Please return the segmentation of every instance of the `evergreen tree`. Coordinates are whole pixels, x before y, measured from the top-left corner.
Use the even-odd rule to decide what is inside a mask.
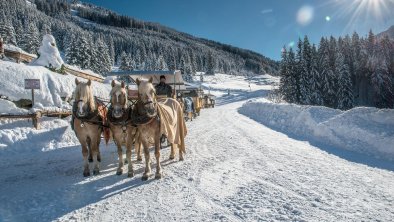
[[[110,71],[112,66],[112,62],[110,56],[109,48],[105,43],[102,37],[100,36],[97,40],[97,47],[98,57],[95,59],[98,60],[98,68],[96,71],[101,74],[104,75]],[[133,67],[135,66],[134,64]]]
[[[308,39],[306,35],[302,44],[302,55],[300,58],[300,77],[299,81],[300,93],[300,101],[298,101],[302,104],[311,104],[311,96],[312,94],[311,89],[312,69],[312,65],[313,59],[311,47]]]
[[[338,88],[338,100],[337,104],[338,104],[337,108],[339,109],[346,110],[351,109],[353,106],[353,99],[352,86],[350,73],[348,65],[345,63],[345,59],[343,54],[344,53],[340,52],[337,54],[336,61],[336,74],[339,75]]]
[[[330,107],[334,107],[335,102],[336,98],[334,89],[335,81],[335,77],[334,72],[330,64],[329,51],[329,46],[327,41],[323,41],[323,45],[320,45],[319,53],[321,64],[321,73],[320,73],[322,80],[321,92],[323,99],[323,104],[326,106]]]
[[[208,54],[207,63],[206,74],[213,75],[215,72],[215,61],[211,51],[210,50]]]
[[[30,53],[36,54],[38,49],[40,45],[40,38],[38,29],[34,22],[28,22],[27,30],[24,34],[23,37],[23,41],[21,41],[21,48]]]
[[[289,85],[287,88],[287,101],[293,103],[299,102],[298,101],[298,97],[299,89],[297,79],[297,74],[298,76],[297,69],[297,63],[295,59],[295,55],[293,49],[291,48],[289,49],[288,58],[288,71],[289,75],[288,77],[288,81],[287,81]]]
[[[321,85],[322,79],[320,75],[319,68],[319,56],[316,48],[313,44],[312,51],[312,62],[311,67],[310,94],[311,92],[310,99],[310,104],[315,105],[323,105],[323,99],[321,93]]]
[[[169,71],[168,70],[167,63],[165,61],[163,56],[161,55],[160,55],[157,60],[155,70]]]
[[[0,20],[0,37],[2,37],[5,44],[17,45],[16,38],[16,36],[14,28],[9,18],[8,18],[2,13]]]

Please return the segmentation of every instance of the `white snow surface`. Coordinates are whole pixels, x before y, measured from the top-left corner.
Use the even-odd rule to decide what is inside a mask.
[[[382,109],[362,107],[352,109],[348,111],[343,111],[317,106],[304,106],[289,104],[276,104],[258,101],[249,101],[242,106],[239,111],[243,114],[265,125],[282,132],[292,135],[296,138],[310,141],[313,143],[317,143],[329,145],[348,150],[373,155],[376,157],[394,161],[394,109]]]
[[[2,113],[6,114],[8,113],[19,114],[23,114],[28,112],[27,110],[19,108],[12,102],[7,100],[1,99],[0,100],[0,114]]]
[[[68,109],[70,108],[69,104],[62,101],[62,97],[71,97],[75,88],[75,76],[71,75],[63,75],[52,72],[45,67],[35,66],[29,66],[22,64],[17,64],[12,62],[0,61],[0,95],[6,95],[11,101],[16,101],[20,99],[31,99],[31,90],[24,89],[24,79],[40,79],[41,85],[41,90],[35,90],[35,108],[47,108],[56,107]],[[92,85],[94,93],[94,95],[104,98],[108,98],[111,87],[109,84],[104,84],[93,81]],[[87,80],[81,78],[77,78],[81,81],[86,82]]]
[[[124,175],[115,175],[117,164],[116,148],[112,141],[107,148],[102,141],[100,148],[102,158],[100,176],[82,177],[82,158],[80,146],[66,119],[45,118],[42,122],[43,130],[34,130],[28,121],[0,121],[0,221],[187,221],[391,221],[394,216],[394,188],[394,163],[351,151],[345,152],[333,151],[334,147],[305,141],[256,117],[256,121],[242,114],[259,116],[249,106],[260,107],[276,78],[259,76],[251,92],[239,76],[239,89],[232,76],[222,75],[220,82],[204,82],[202,86],[210,85],[212,93],[219,95],[215,108],[201,110],[201,116],[187,123],[186,152],[185,161],[169,160],[169,147],[163,147],[161,154],[163,178],[159,180],[151,178],[147,181],[141,181],[144,164],[136,161],[134,150],[132,155],[135,174],[134,178],[126,178],[127,166],[123,168]],[[382,120],[378,109],[369,113],[364,111],[357,115],[367,118],[368,123]],[[339,115],[339,110],[312,112],[323,116],[315,118],[322,120]],[[371,129],[389,137],[390,130],[375,123]],[[152,170],[155,171],[155,159],[151,149]],[[227,88],[233,89],[231,94],[224,93]],[[299,111],[297,107],[288,107],[295,112]],[[244,105],[249,99],[256,102]],[[271,104],[272,108],[282,105]],[[349,122],[352,118],[342,118]]]
[[[51,35],[47,34],[43,36],[43,38],[42,43],[38,51],[40,56],[36,59],[31,62],[31,65],[35,65],[49,67],[57,69],[60,69],[61,67],[64,63],[61,57],[57,47],[55,38]]]

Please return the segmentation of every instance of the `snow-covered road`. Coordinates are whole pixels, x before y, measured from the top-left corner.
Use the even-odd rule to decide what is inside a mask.
[[[394,217],[394,172],[349,161],[329,153],[304,141],[299,141],[277,132],[237,112],[248,97],[256,96],[256,91],[249,94],[245,91],[242,97],[230,101],[219,98],[219,105],[213,109],[204,109],[200,118],[188,123],[187,154],[184,162],[169,161],[169,148],[162,149],[162,164],[164,176],[161,180],[151,179],[145,182],[141,181],[143,163],[135,163],[136,177],[129,179],[126,175],[116,176],[116,158],[114,146],[101,146],[103,161],[100,175],[87,178],[82,177],[82,159],[79,146],[44,152],[40,151],[0,156],[0,221],[178,221],[294,221],[392,221]],[[49,133],[41,139],[51,137]]]

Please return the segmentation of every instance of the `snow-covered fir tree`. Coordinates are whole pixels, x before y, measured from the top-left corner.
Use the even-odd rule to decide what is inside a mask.
[[[163,56],[161,55],[160,55],[157,60],[155,68],[155,70],[169,71],[168,70],[167,64]]]
[[[352,86],[350,72],[348,65],[346,64],[344,55],[340,52],[339,51],[336,57],[336,73],[338,76],[338,93],[337,91],[338,97],[337,108],[339,109],[346,110],[351,109],[353,106],[353,99]]]
[[[12,24],[10,19],[6,17],[4,13],[1,13],[0,16],[0,37],[2,37],[5,44],[17,45],[15,30],[13,25]]]
[[[34,22],[28,22],[27,27],[26,29],[25,27],[25,32],[23,36],[23,40],[22,40],[20,45],[22,49],[23,49],[27,52],[31,53],[36,54],[40,45],[40,38],[41,40],[40,34],[36,25]]]

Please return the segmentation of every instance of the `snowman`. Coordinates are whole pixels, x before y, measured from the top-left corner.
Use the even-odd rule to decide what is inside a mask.
[[[38,52],[39,56],[36,60],[32,61],[31,65],[36,65],[43,66],[57,70],[61,68],[64,62],[63,61],[57,48],[55,39],[52,35],[48,34],[45,34],[43,38],[42,43],[40,47]]]

